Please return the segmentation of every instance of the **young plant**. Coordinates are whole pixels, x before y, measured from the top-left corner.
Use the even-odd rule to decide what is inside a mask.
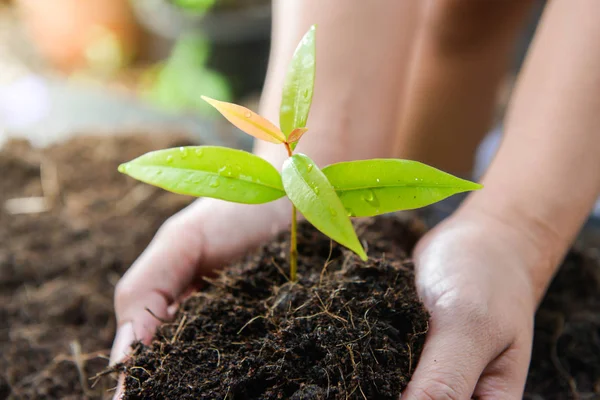
[[[344,162],[330,165],[321,169],[305,154],[294,154],[295,147],[307,130],[306,125],[312,100],[315,75],[315,25],[305,35],[295,51],[285,80],[280,111],[280,128],[245,107],[202,97],[235,126],[258,139],[282,145],[289,156],[283,165],[281,174],[266,160],[245,151],[213,146],[193,146],[154,151],[119,166],[119,171],[139,180],[176,193],[204,197],[210,197],[239,203],[254,204],[267,203],[287,195],[292,204],[290,262],[290,280],[296,280],[297,270],[296,210],[300,211],[309,222],[326,235],[353,251],[364,261],[367,257],[350,221],[350,217],[364,217],[421,207],[434,203],[454,194],[479,189],[481,185],[458,178],[419,162],[396,159],[378,159]]]

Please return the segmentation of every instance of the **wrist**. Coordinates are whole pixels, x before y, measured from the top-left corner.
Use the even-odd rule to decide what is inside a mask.
[[[475,193],[457,212],[454,218],[471,220],[480,225],[482,230],[481,235],[484,240],[501,240],[505,242],[507,251],[511,251],[518,257],[530,280],[535,300],[538,304],[541,300],[569,245],[569,241],[557,234],[548,221],[541,221],[535,217],[535,213],[529,213],[518,207],[500,209],[493,206],[494,202],[489,199],[476,198]]]

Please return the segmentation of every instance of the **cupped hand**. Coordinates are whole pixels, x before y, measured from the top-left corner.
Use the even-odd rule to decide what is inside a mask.
[[[152,337],[161,320],[168,320],[172,316],[170,311],[177,300],[190,291],[201,276],[208,274],[214,269],[235,258],[267,239],[288,223],[285,217],[286,204],[281,201],[262,205],[247,205],[228,203],[212,199],[201,199],[170,218],[159,230],[150,244],[117,284],[115,291],[115,307],[117,323],[117,331],[110,357],[111,365],[123,360],[128,354],[134,341],[139,340],[147,343]],[[122,387],[120,382],[114,398],[120,398]]]
[[[530,272],[540,260],[533,244],[528,241],[528,235],[494,218],[481,213],[462,211],[441,224],[422,239],[415,252],[418,291],[431,314],[430,328],[421,358],[410,383],[402,396],[402,400],[443,400],[493,399],[512,400],[521,399],[528,370],[533,334],[533,320],[538,299]]]

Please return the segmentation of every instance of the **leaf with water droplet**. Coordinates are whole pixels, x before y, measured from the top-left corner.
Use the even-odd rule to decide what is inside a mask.
[[[224,102],[209,98],[205,96],[201,96],[201,98],[217,109],[225,118],[238,128],[248,134],[259,139],[278,144],[282,143],[287,139],[278,127],[266,119],[246,108],[232,103]]]
[[[119,171],[139,180],[173,192],[200,197],[211,197],[234,202],[252,204],[266,203],[277,199],[285,195],[279,172],[268,162],[257,156],[244,151],[221,147],[211,146],[194,146],[188,147],[168,149],[151,152],[119,166]],[[186,154],[202,155],[202,157],[190,157]]]
[[[360,242],[344,207],[332,186],[323,173],[310,158],[302,154],[295,154],[284,162],[282,173],[282,180],[286,193],[292,202],[308,221],[325,234],[337,242],[347,247],[366,260],[366,254]],[[308,165],[314,165],[310,170]]]
[[[305,128],[308,117],[312,101],[314,86],[316,67],[316,56],[315,37],[316,27],[314,24],[304,36],[295,51],[288,69],[285,79],[282,94],[282,99],[280,109],[280,126],[287,139],[295,128]]]
[[[340,199],[346,208],[351,210],[358,217],[372,216],[386,213],[423,207],[434,203],[455,194],[480,189],[481,185],[454,176],[424,164],[414,161],[395,159],[373,159],[338,163],[325,167],[323,172],[335,189]]]

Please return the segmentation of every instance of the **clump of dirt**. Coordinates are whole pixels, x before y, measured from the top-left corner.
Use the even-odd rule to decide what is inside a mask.
[[[406,386],[419,359],[428,326],[428,314],[416,294],[412,262],[407,258],[419,235],[396,217],[375,218],[359,226],[360,235],[368,245],[370,260],[365,263],[306,224],[302,224],[299,233],[299,281],[291,284],[286,277],[289,237],[283,235],[227,269],[204,289],[188,298],[182,305],[174,321],[162,326],[150,346],[137,344],[133,358],[125,366],[127,399],[171,398],[184,399],[395,399]]]
[[[190,143],[184,136],[174,135],[156,136],[136,134],[119,137],[82,137],[42,150],[33,149],[24,141],[9,142],[0,152],[0,301],[0,398],[31,399],[75,399],[108,397],[108,390],[115,386],[115,379],[105,379],[92,388],[91,377],[106,368],[108,355],[115,329],[113,302],[114,284],[146,246],[161,223],[188,203],[191,199],[148,187],[116,172],[118,164],[151,150]],[[46,211],[26,214],[28,197],[43,197]]]

